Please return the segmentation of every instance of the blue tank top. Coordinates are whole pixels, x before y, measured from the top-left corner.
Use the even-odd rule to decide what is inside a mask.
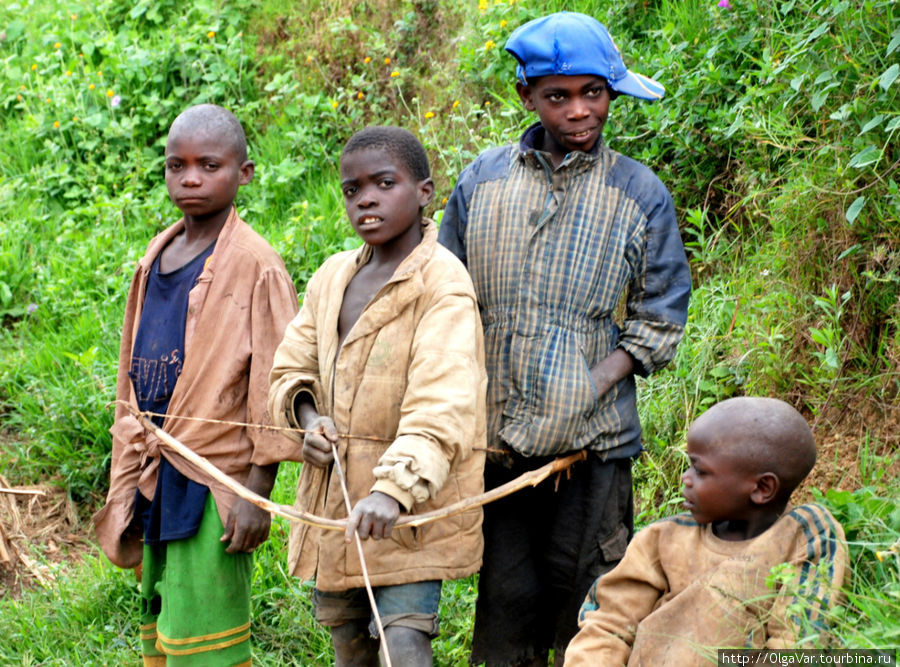
[[[162,415],[166,413],[184,362],[184,339],[189,295],[214,248],[215,242],[180,269],[167,273],[159,273],[160,254],[156,257],[150,272],[140,321],[132,353],[130,376],[134,387],[139,409]],[[191,537],[199,530],[209,488],[189,479],[172,466],[165,457],[161,457],[155,494],[152,503],[137,490],[135,519],[143,522],[145,543],[152,544]],[[162,425],[164,417],[154,415],[153,420],[158,426]]]

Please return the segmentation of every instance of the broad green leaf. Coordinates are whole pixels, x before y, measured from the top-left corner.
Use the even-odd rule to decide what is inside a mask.
[[[879,84],[883,90],[888,90],[900,74],[900,64],[895,63],[884,72],[879,79]]]
[[[863,134],[878,126],[883,121],[884,117],[882,114],[878,114],[864,125],[860,131],[859,136]]]
[[[885,129],[887,132],[891,132],[900,127],[900,116],[896,116],[886,125]]]
[[[807,43],[808,43],[818,38],[822,35],[829,30],[829,25],[827,22],[823,22],[813,31],[805,41]]]
[[[852,225],[855,221],[865,204],[866,199],[863,195],[855,199],[845,213],[845,216],[848,222]]]
[[[6,37],[10,42],[14,42],[18,37],[22,35],[25,29],[26,25],[23,21],[16,19],[9,23],[6,29]]]
[[[814,95],[811,101],[811,105],[814,111],[818,112],[825,102],[828,96],[829,91],[826,89],[818,92]]]
[[[882,155],[882,151],[877,147],[873,145],[869,145],[854,155],[848,164],[849,167],[861,168],[875,163],[879,161]]]
[[[887,55],[889,55],[899,47],[900,47],[900,28],[892,34],[892,38],[888,45],[887,50]]]

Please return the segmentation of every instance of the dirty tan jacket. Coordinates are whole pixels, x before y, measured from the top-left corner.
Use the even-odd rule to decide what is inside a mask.
[[[297,426],[292,403],[299,392],[309,392],[320,414],[331,416],[339,433],[372,436],[385,441],[343,438],[338,442],[338,456],[347,480],[352,505],[376,489],[394,497],[412,514],[425,512],[482,493],[485,433],[485,375],[482,331],[472,284],[463,265],[437,242],[434,222],[423,221],[423,239],[361,315],[338,350],[338,318],[345,288],[357,270],[371,258],[371,246],[329,257],[310,280],[299,316],[290,324],[275,356],[268,409],[277,425]],[[481,509],[415,528],[395,529],[391,540],[364,540],[364,557],[373,586],[465,577],[479,569],[482,555]],[[326,592],[364,586],[355,544],[345,544],[343,532],[326,531],[294,523],[291,530],[289,561],[291,573],[305,579],[316,578],[317,588]],[[298,487],[296,508],[333,518],[346,518],[347,512],[335,470],[304,465]]]
[[[184,364],[169,405],[168,415],[198,417],[246,423],[270,423],[266,409],[268,378],[274,352],[287,325],[297,312],[297,293],[280,257],[267,242],[238,217],[233,208],[219,235],[215,249],[189,295],[185,335]],[[136,487],[149,499],[153,498],[160,455],[166,457],[181,473],[211,489],[224,525],[236,495],[168,450],[118,403],[111,432],[113,439],[110,486],[106,504],[93,517],[99,544],[112,562],[121,567],[135,567],[142,559],[142,531],[127,531],[133,515]],[[242,484],[246,479],[252,464],[265,465],[283,460],[299,460],[300,452],[295,442],[279,434],[219,423],[196,422],[166,417],[162,428]],[[156,257],[175,235],[185,229],[182,220],[155,236],[136,269],[126,303],[115,397],[137,407],[133,385],[128,375],[150,270]]]
[[[598,579],[587,596],[579,617],[579,630],[565,652],[565,667],[621,666],[636,667],[703,667],[717,664],[717,648],[783,649],[796,647],[798,639],[825,631],[823,619],[828,607],[839,604],[841,587],[848,567],[847,547],[841,526],[824,506],[812,503],[788,509],[774,525],[754,539],[727,542],[714,535],[710,524],[698,525],[687,513],[659,521],[642,529],[635,536],[618,566]],[[775,567],[780,575],[769,577]]]

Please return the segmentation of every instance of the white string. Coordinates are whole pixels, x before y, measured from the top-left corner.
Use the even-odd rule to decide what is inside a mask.
[[[362,574],[376,626],[379,636],[384,667],[392,667],[386,637],[369,578],[361,540],[357,531],[353,531],[360,561]],[[332,441],[331,446],[334,459],[334,463],[340,482],[348,517],[352,511],[348,491],[335,444]]]

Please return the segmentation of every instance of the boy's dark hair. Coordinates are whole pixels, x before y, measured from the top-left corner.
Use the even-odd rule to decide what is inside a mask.
[[[430,178],[430,169],[428,159],[422,144],[412,133],[405,129],[392,126],[370,126],[359,131],[349,139],[343,149],[341,157],[350,153],[362,150],[374,148],[384,150],[402,162],[414,178],[419,181]]]
[[[169,130],[170,135],[175,131],[185,131],[189,132],[204,131],[216,134],[231,143],[239,162],[243,163],[248,157],[246,137],[240,121],[228,110],[220,106],[212,104],[200,104],[188,108],[179,115],[172,124]]]

